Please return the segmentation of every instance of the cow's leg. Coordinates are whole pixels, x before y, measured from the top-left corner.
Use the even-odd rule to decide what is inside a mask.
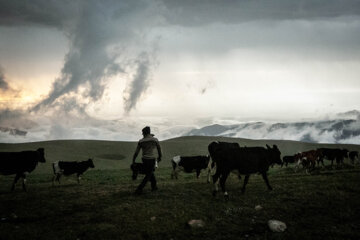
[[[178,169],[176,170],[175,171],[175,179],[178,179],[178,174],[180,170]]]
[[[315,169],[316,165],[316,163],[314,159],[312,159],[310,163],[310,167],[311,171]]]
[[[171,179],[174,179],[175,175],[175,170],[173,168],[171,175]]]
[[[245,175],[243,186],[241,190],[242,193],[246,192],[245,191],[246,186],[248,182],[250,175]]]
[[[27,182],[26,178],[26,174],[24,172],[21,176],[23,180],[22,182],[23,190],[26,191],[27,191],[26,184],[26,180]]]
[[[297,163],[296,163],[294,172],[298,172],[297,171],[299,168],[300,164],[300,160],[299,159]]]
[[[208,168],[207,171],[207,183],[210,183],[211,179],[210,178],[211,172],[211,168]]]
[[[54,186],[54,184],[57,179],[57,174],[54,174],[53,177],[52,182],[52,186]]]
[[[59,185],[60,183],[60,179],[62,175],[61,173],[57,173],[56,178],[56,179],[58,182]]]
[[[211,166],[212,162],[210,161],[209,161],[207,169],[207,183],[210,183],[211,179],[210,181],[211,170]]]
[[[177,165],[176,163],[172,161],[172,166],[173,170],[171,176],[172,179],[175,178],[177,179],[176,171]]]
[[[196,169],[196,173],[197,179],[199,179],[200,173],[201,172],[200,169]]]
[[[22,174],[16,174],[16,175],[13,182],[11,189],[11,191],[14,191],[15,187],[16,184],[19,179],[20,179],[21,175]]]
[[[213,192],[213,196],[215,196],[218,191],[218,181],[220,176],[220,172],[218,168],[217,169],[214,175],[212,176],[213,180],[214,188]]]
[[[272,188],[269,183],[268,176],[267,178],[267,173],[265,172],[261,174],[263,175],[262,176],[269,190],[272,190]]]
[[[177,179],[176,172],[177,164],[173,162],[172,161],[172,166],[173,170],[171,176],[172,179],[175,178]]]
[[[241,176],[239,172],[237,172],[237,176],[239,180],[240,182],[241,180]]]
[[[225,187],[225,183],[230,172],[231,171],[225,171],[227,172],[223,172],[225,173],[221,175],[220,180],[220,186],[222,190],[222,191],[224,194],[225,199],[226,199],[230,198],[228,196],[228,194]]]

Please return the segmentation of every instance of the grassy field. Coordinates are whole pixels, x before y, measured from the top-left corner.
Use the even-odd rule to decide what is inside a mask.
[[[283,168],[276,167],[269,170],[269,180],[274,190],[269,192],[260,175],[252,175],[245,194],[240,193],[241,184],[235,175],[231,175],[226,183],[231,199],[226,202],[220,192],[214,199],[211,194],[213,188],[212,184],[207,184],[205,173],[199,179],[195,179],[195,174],[180,174],[178,181],[170,179],[170,159],[174,154],[190,155],[207,154],[207,145],[214,140],[238,142],[243,146],[260,146],[277,144],[284,155],[315,148],[321,145],[286,141],[257,141],[253,140],[200,137],[185,137],[160,142],[165,155],[156,174],[159,188],[158,192],[150,192],[150,186],[146,187],[143,195],[138,196],[133,194],[141,179],[132,182],[129,166],[133,152],[136,146],[135,142],[87,141],[55,141],[20,144],[0,144],[0,151],[17,151],[45,147],[47,163],[39,165],[35,171],[28,176],[28,192],[22,192],[20,183],[13,193],[9,192],[13,176],[0,176],[0,240],[15,239],[175,239],[360,239],[360,167],[347,164],[343,167],[332,169],[328,166],[316,170],[310,175],[302,171],[295,172],[293,167]],[[96,168],[85,173],[81,185],[76,184],[75,176],[64,178],[61,185],[51,186],[51,162],[59,160],[72,161],[81,161],[93,157]],[[281,220],[287,224],[287,230],[282,233],[274,233],[269,230],[266,222],[271,219]],[[206,225],[201,228],[190,228],[186,223],[192,219],[202,219]],[[351,150],[360,150],[359,145],[336,145]],[[264,208],[258,211],[254,209],[257,204]]]

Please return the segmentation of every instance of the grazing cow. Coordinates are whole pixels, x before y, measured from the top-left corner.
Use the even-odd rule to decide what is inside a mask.
[[[183,171],[187,173],[190,173],[195,171],[196,173],[197,178],[199,178],[201,170],[207,168],[208,170],[208,181],[209,181],[211,166],[210,160],[210,156],[174,156],[171,161],[173,169],[171,176],[173,179],[175,176],[176,180],[178,176],[178,171],[182,170]]]
[[[321,153],[321,160],[325,158],[331,161],[331,166],[333,166],[333,162],[335,159],[338,166],[341,163],[343,163],[344,158],[347,157],[349,151],[346,149],[341,149],[323,148],[318,148],[317,151],[318,149]]]
[[[358,152],[356,151],[350,151],[348,155],[350,160],[351,160],[351,163],[354,164],[355,162],[355,158],[359,159],[358,154]]]
[[[272,148],[267,145],[267,148],[260,147],[248,148],[240,148],[240,147],[230,143],[211,142],[208,147],[209,152],[212,159],[216,165],[216,172],[213,176],[213,181],[215,188],[213,192],[214,197],[218,191],[217,182],[220,177],[220,185],[226,199],[228,198],[228,194],[225,188],[225,183],[230,171],[237,170],[239,174],[244,174],[245,176],[242,192],[244,192],[251,173],[258,173],[262,174],[264,180],[269,190],[272,190],[267,177],[267,173],[269,166],[275,163],[280,164],[282,163],[280,156],[281,154],[277,146],[275,144]]]
[[[60,177],[63,175],[68,176],[74,174],[76,174],[78,183],[80,183],[81,175],[89,168],[93,168],[95,167],[91,158],[86,161],[76,162],[72,162],[58,161],[53,163],[53,172],[54,170],[53,185],[55,180],[57,180],[60,185]]]
[[[39,162],[45,162],[44,153],[44,148],[40,148],[35,151],[8,152],[0,152],[0,174],[5,175],[9,175],[16,174],[14,181],[11,188],[11,192],[15,189],[15,185],[20,178],[23,178],[23,190],[26,191],[26,173],[29,173],[33,171]]]
[[[132,163],[130,167],[133,173],[132,175],[132,179],[135,180],[137,179],[138,174],[146,174],[146,170],[144,164],[142,163]]]
[[[282,162],[281,166],[282,168],[285,163],[286,168],[289,163],[294,163],[296,162],[295,157],[296,156],[284,156],[283,158],[283,162]]]

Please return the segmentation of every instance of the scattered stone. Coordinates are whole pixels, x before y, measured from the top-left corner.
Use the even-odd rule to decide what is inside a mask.
[[[17,219],[19,217],[15,214],[13,213],[9,216],[13,219]]]
[[[255,208],[256,211],[259,211],[263,209],[264,208],[260,205],[256,205]]]
[[[205,226],[205,222],[202,220],[194,220],[196,219],[188,221],[188,225],[193,228],[200,228]]]
[[[2,220],[0,221],[6,221],[8,219],[4,217],[0,219]]]
[[[269,220],[268,223],[269,228],[274,232],[283,232],[285,231],[287,227],[285,223],[278,220]]]
[[[151,221],[155,221],[156,219],[156,217],[154,216],[150,218]]]

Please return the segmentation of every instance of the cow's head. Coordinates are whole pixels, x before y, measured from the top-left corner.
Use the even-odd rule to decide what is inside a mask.
[[[271,164],[277,164],[281,165],[282,163],[281,157],[281,153],[277,146],[278,145],[273,145],[272,149],[270,146],[266,145],[266,146],[269,151],[271,156],[270,158]]]
[[[130,167],[133,173],[132,174],[132,179],[135,180],[137,179],[138,174],[144,173],[143,172],[143,164],[141,163],[132,163]]]
[[[39,157],[38,161],[41,162],[45,163],[46,161],[44,155],[44,148],[38,148],[37,150]]]
[[[93,163],[93,160],[91,159],[86,160],[88,161],[89,165],[90,168],[94,168],[95,167]]]

